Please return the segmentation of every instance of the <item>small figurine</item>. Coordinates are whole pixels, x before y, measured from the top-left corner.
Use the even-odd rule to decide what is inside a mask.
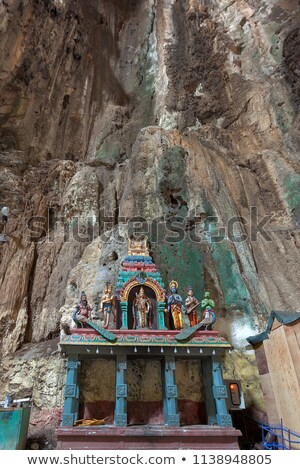
[[[114,295],[112,291],[113,289],[111,283],[107,282],[105,286],[104,291],[104,293],[101,299],[100,307],[100,311],[102,315],[103,320],[103,324],[102,327],[106,329],[110,326],[114,326],[110,324],[116,321],[115,316],[114,299]]]
[[[213,328],[213,326],[216,321],[216,316],[211,307],[211,306],[208,305],[205,309],[203,313],[203,317],[202,320],[205,326],[205,329],[210,330],[214,329]]]
[[[152,329],[151,312],[151,303],[148,297],[145,295],[143,287],[141,287],[138,294],[136,292],[136,297],[134,300],[132,310],[133,308],[133,317],[134,321],[133,325],[133,329],[139,329],[148,328]]]
[[[215,303],[210,297],[210,292],[205,292],[204,298],[201,302],[201,310],[204,311],[209,305],[212,309],[213,308],[215,307]]]
[[[167,312],[172,315],[174,326],[176,330],[178,330],[182,329],[182,305],[183,303],[182,298],[177,292],[178,287],[178,283],[175,281],[171,281],[169,285],[171,293],[168,298],[168,304]]]
[[[197,308],[200,304],[200,302],[194,297],[192,287],[189,287],[188,292],[188,296],[185,301],[186,313],[188,315],[190,323],[190,326],[195,326],[198,322],[198,315]]]
[[[202,320],[192,327],[192,326],[189,327],[184,329],[178,334],[175,336],[175,340],[180,342],[184,342],[190,339],[197,331],[202,330],[212,330],[213,326],[216,321],[216,316],[211,307],[207,306],[204,311]]]
[[[90,305],[88,304],[87,297],[84,291],[83,292],[82,290],[79,304],[76,306],[75,310],[72,315],[72,317],[78,328],[86,328],[85,324],[90,318],[91,313],[92,309]]]

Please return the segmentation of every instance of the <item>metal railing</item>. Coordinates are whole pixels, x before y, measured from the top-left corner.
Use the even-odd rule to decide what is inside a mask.
[[[280,425],[273,426],[262,423],[261,425],[262,435],[262,445],[264,449],[269,450],[289,450],[293,448],[293,444],[300,448],[300,434],[297,433],[283,426],[282,419]]]

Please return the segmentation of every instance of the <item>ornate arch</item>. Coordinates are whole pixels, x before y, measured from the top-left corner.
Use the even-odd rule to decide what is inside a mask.
[[[124,285],[121,291],[120,292],[120,301],[123,302],[127,302],[128,300],[129,294],[132,288],[136,286],[147,286],[152,289],[155,293],[157,302],[164,302],[165,300],[165,292],[164,290],[157,281],[149,277],[146,278],[141,281],[141,278],[137,279],[138,276],[134,276],[134,277],[128,280]]]

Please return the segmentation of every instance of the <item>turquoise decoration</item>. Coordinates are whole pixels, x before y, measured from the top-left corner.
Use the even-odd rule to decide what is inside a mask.
[[[144,284],[146,280],[147,276],[144,272],[142,272],[136,276],[136,280],[137,280],[139,284]]]
[[[126,377],[127,363],[127,359],[126,355],[120,355],[117,355],[116,362],[116,390],[115,413],[115,425],[123,427],[127,425],[127,384]]]
[[[117,338],[117,336],[113,333],[88,320],[87,322],[86,320],[86,325],[87,325],[93,329],[97,332],[104,338],[108,341],[113,343],[116,342]]]
[[[226,400],[227,397],[226,388],[223,382],[222,371],[222,367],[221,358],[215,357],[217,358],[211,359],[212,366],[213,393],[216,406],[217,416],[217,423],[219,426],[232,427],[232,420],[230,415],[228,411]]]
[[[128,305],[127,301],[120,301],[120,305],[122,313],[122,325],[121,329],[123,329],[127,330],[128,328]]]
[[[64,397],[65,397],[63,414],[62,419],[62,426],[73,426],[75,421],[78,419],[79,401],[79,382],[80,370],[79,366],[78,355],[70,355],[68,360],[67,373],[67,378]]]
[[[177,386],[175,380],[175,374],[176,364],[175,357],[172,355],[165,357],[164,364],[163,380],[164,394],[163,402],[164,414],[164,418],[165,424],[175,427],[180,426],[180,418],[178,412],[178,391]]]
[[[218,425],[216,405],[214,397],[212,393],[213,386],[212,371],[212,362],[210,356],[202,359],[201,363],[202,365],[202,375],[205,394],[206,409],[208,421],[208,425]]]
[[[216,320],[216,315],[212,312],[208,312],[214,314],[209,317],[210,318],[205,318],[195,326],[186,328],[181,331],[180,333],[175,336],[176,341],[187,341],[199,330],[204,329],[208,329],[214,324]]]

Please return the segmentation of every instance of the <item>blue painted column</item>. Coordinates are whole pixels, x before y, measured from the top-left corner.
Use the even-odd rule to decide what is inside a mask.
[[[213,393],[212,369],[212,361],[211,357],[206,357],[202,359],[201,358],[202,378],[204,388],[206,408],[207,415],[208,421],[208,425],[218,425],[217,418],[217,414],[215,401]]]
[[[67,377],[64,395],[65,399],[64,403],[64,407],[62,419],[62,426],[73,426],[75,421],[78,419],[79,401],[79,394],[80,364],[78,360],[78,355],[70,355],[68,358],[67,373]]]
[[[227,391],[226,387],[223,382],[222,369],[222,365],[221,358],[217,357],[212,357],[212,368],[213,390],[213,395],[215,400],[217,415],[217,423],[219,426],[230,427],[232,426],[232,420],[230,415],[228,411],[226,400],[227,396]]]
[[[157,306],[158,312],[158,329],[161,330],[167,330],[166,326],[165,325],[164,313],[165,307],[165,302],[158,302],[158,308]]]
[[[122,323],[121,330],[124,329],[128,329],[128,311],[127,313],[128,307],[128,302],[120,301],[120,304],[122,312]]]
[[[120,427],[123,426],[127,426],[127,381],[126,377],[127,363],[127,355],[117,355],[116,362],[116,391],[115,412],[114,421],[115,425]]]
[[[171,355],[169,356],[165,356],[164,360],[163,369],[164,367],[163,376],[163,397],[164,419],[165,424],[171,426],[180,426],[180,418],[178,412],[178,391],[177,386],[175,382],[175,371],[176,365],[175,356]]]

